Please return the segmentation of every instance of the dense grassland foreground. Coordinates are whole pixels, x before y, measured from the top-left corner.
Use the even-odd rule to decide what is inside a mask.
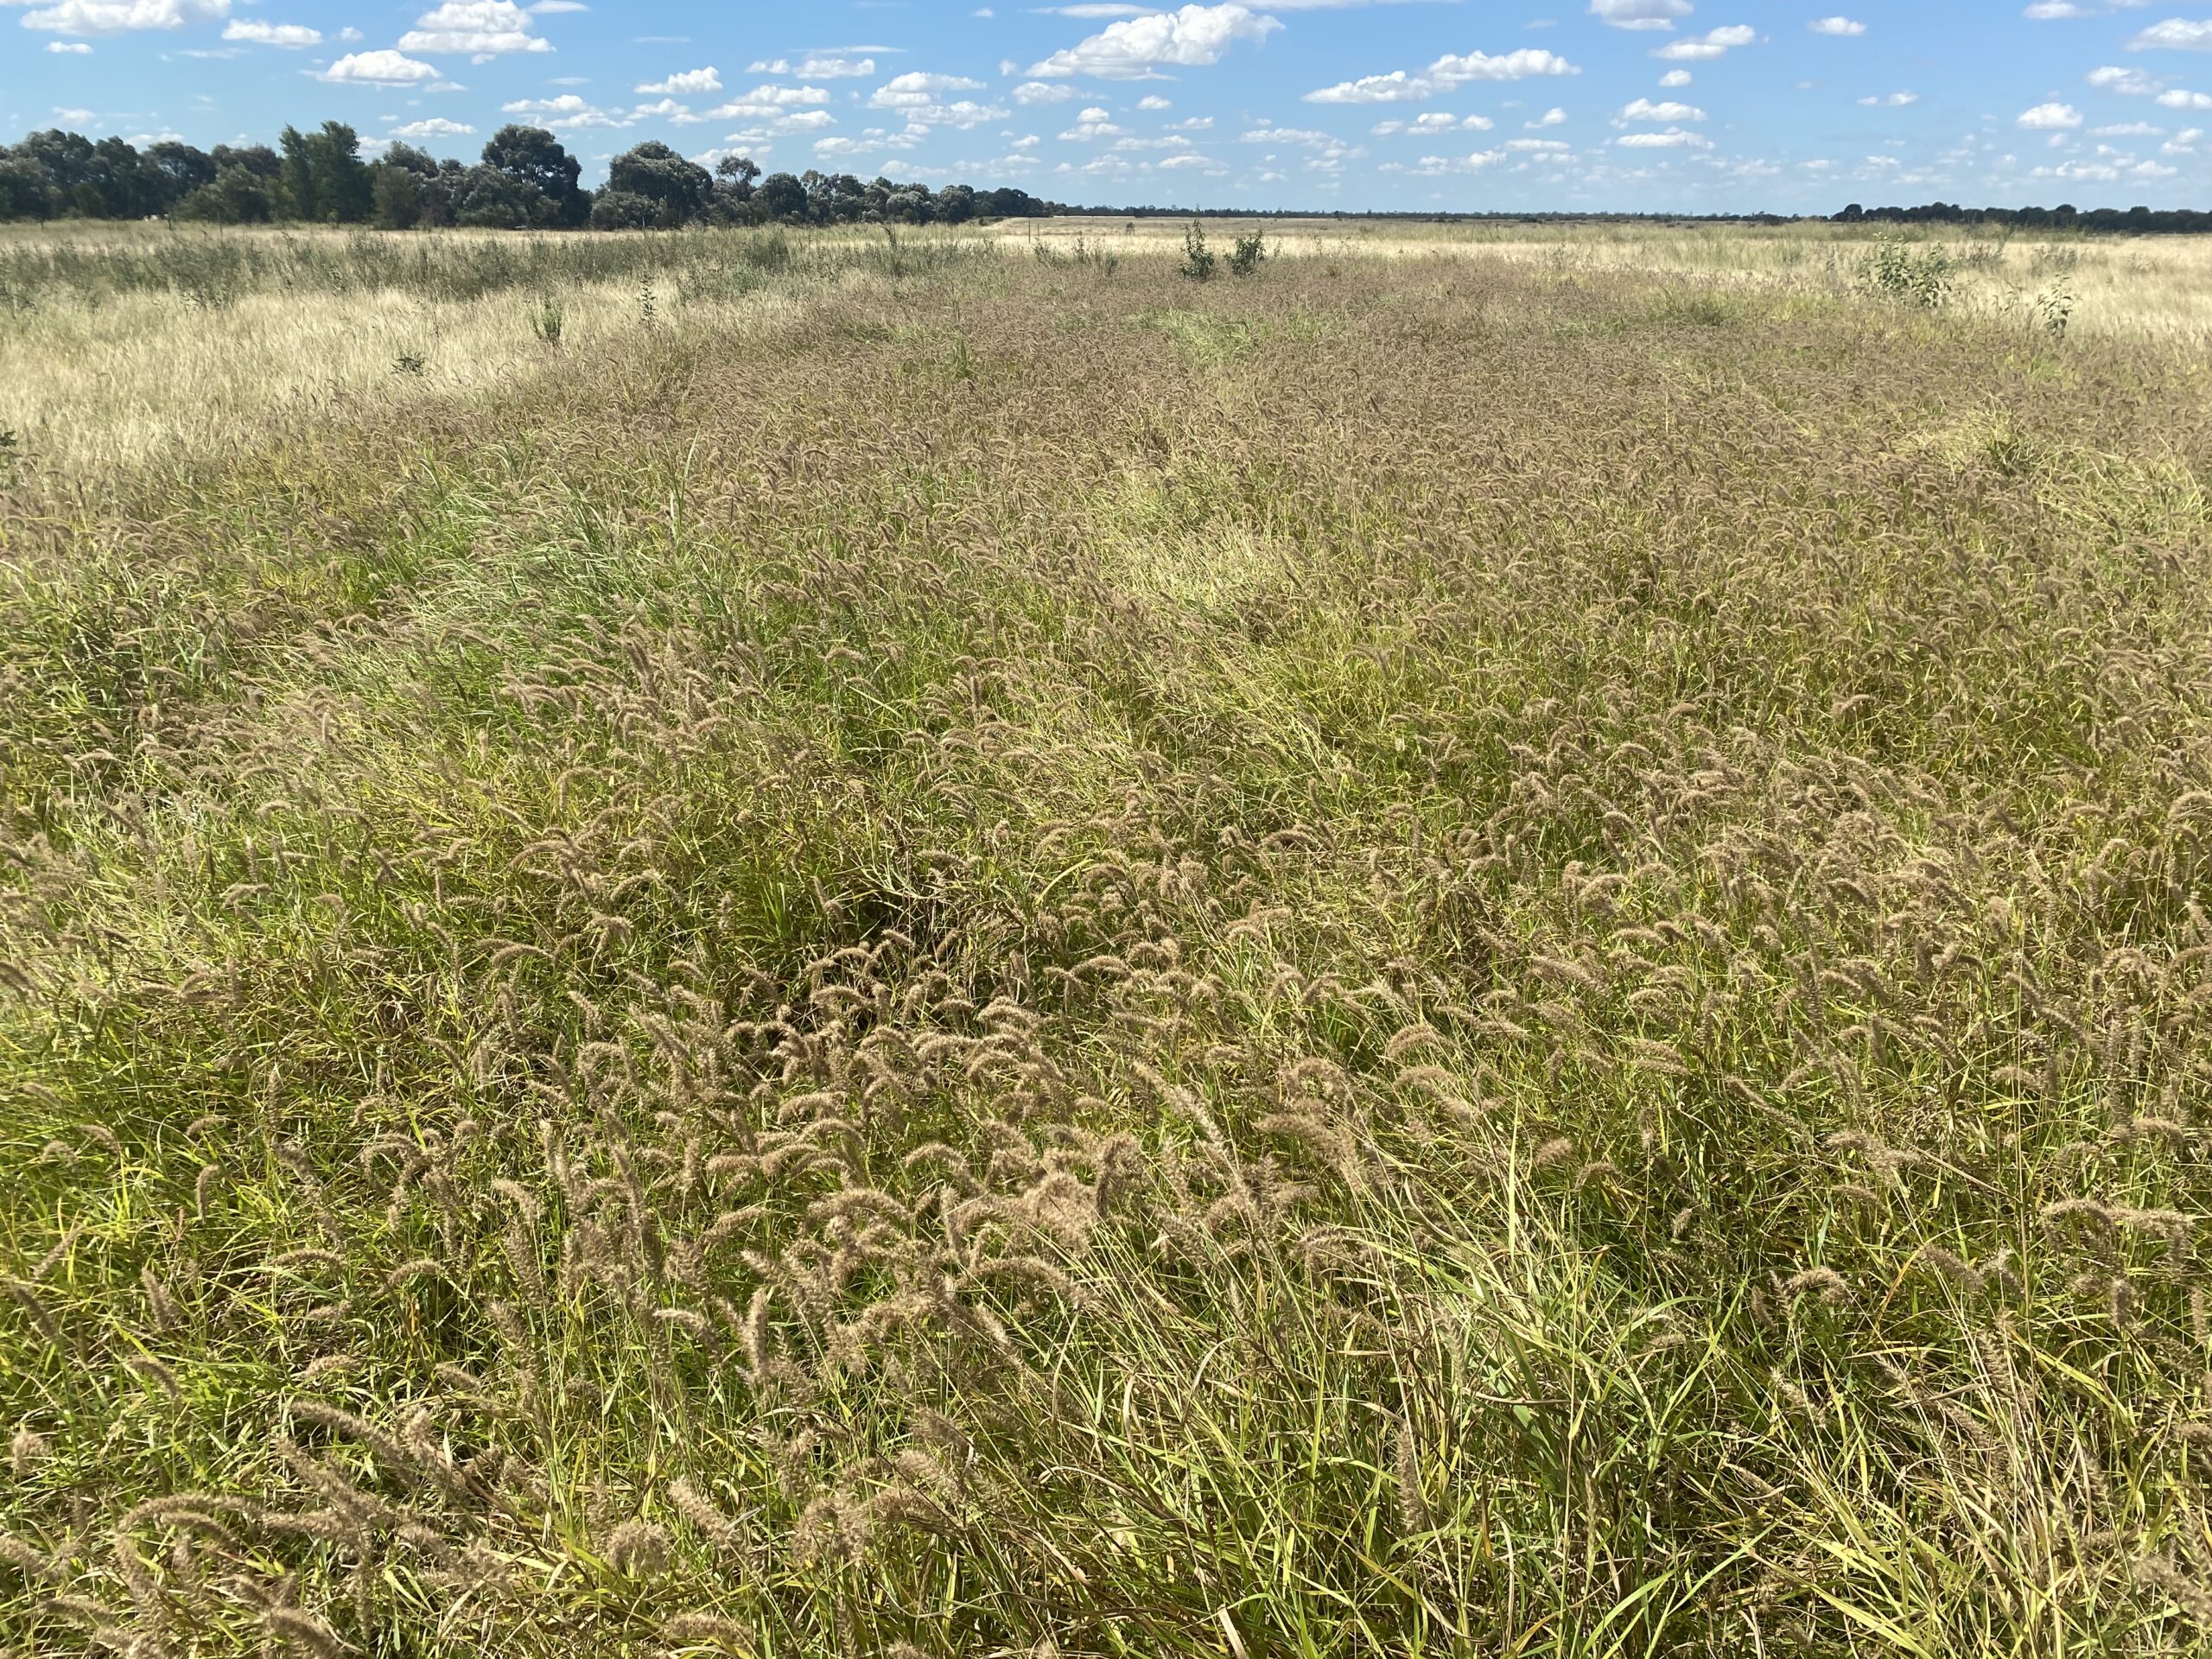
[[[2201,340],[2054,334],[1872,299],[1510,260],[1295,257],[1200,286],[1158,257],[1044,260],[1018,250],[865,269],[810,251],[741,302],[678,294],[501,374],[289,414],[159,461],[0,461],[0,758],[5,795],[0,1070],[0,1644],[16,1653],[250,1654],[2183,1655],[2212,1641],[2212,386]]]

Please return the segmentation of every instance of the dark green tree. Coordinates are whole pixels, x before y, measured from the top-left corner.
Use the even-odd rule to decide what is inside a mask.
[[[304,135],[288,124],[280,136],[282,199],[290,216],[316,223],[360,223],[369,219],[373,208],[372,184],[359,154],[359,140],[354,129],[343,123],[325,122],[315,133]]]
[[[525,196],[524,223],[569,227],[583,225],[590,212],[590,197],[578,187],[582,167],[550,130],[512,124],[500,129],[483,148],[482,163],[536,194],[534,199]]]
[[[808,210],[808,193],[801,180],[787,171],[768,175],[759,185],[753,197],[758,216],[771,222],[791,222],[804,219]]]
[[[150,199],[148,210],[166,214],[193,191],[213,182],[218,168],[212,156],[180,141],[166,140],[149,146],[142,157],[142,175]]]
[[[677,226],[701,218],[711,194],[715,181],[708,172],[658,141],[648,141],[616,157],[610,165],[607,194],[640,197],[654,204],[654,222],[660,226]]]

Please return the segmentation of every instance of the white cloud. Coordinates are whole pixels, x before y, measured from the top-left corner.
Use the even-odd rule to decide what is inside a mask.
[[[1688,0],[1590,0],[1589,13],[1611,27],[1633,30],[1672,29],[1675,20],[1690,16],[1694,9]]]
[[[1675,101],[1656,102],[1640,97],[1622,108],[1616,119],[1621,123],[1643,122],[1675,124],[1684,121],[1703,121],[1708,118],[1706,111],[1694,106]]]
[[[455,122],[442,118],[429,118],[395,128],[389,136],[394,138],[408,140],[426,140],[437,138],[474,136],[476,130],[473,125]]]
[[[2166,20],[2140,32],[2127,42],[2129,49],[2212,50],[2212,21],[2189,21],[2177,18]]]
[[[1866,24],[1843,16],[1831,16],[1812,21],[1807,26],[1810,31],[1820,35],[1840,37],[1859,36],[1866,34]]]
[[[1691,85],[1694,78],[1691,71],[1677,68],[1669,71],[1661,76],[1659,85],[1663,88],[1674,89]]]
[[[1908,107],[1920,101],[1919,93],[1902,90],[1885,95],[1869,95],[1859,98],[1857,101],[1859,105],[1866,107]]]
[[[149,29],[176,29],[194,22],[209,21],[227,16],[231,0],[58,0],[29,11],[22,21],[24,28],[74,35],[101,35]],[[7,0],[7,3],[22,3],[22,0]]]
[[[54,41],[47,43],[46,51],[54,54],[90,54],[93,49],[90,44],[81,41]]]
[[[2085,78],[2091,86],[2101,90],[2130,96],[2152,96],[2161,90],[2164,83],[2134,68],[2105,65],[2091,71]]]
[[[232,19],[226,26],[221,36],[224,40],[289,48],[304,48],[320,44],[324,37],[318,29],[302,25],[273,23],[257,20]]]
[[[1071,86],[1033,80],[1024,82],[1014,88],[1011,95],[1018,104],[1027,105],[1066,101],[1077,96],[1076,89]]]
[[[874,57],[830,53],[806,56],[795,64],[785,59],[756,60],[749,65],[747,73],[781,75],[795,74],[806,79],[864,78],[876,73],[877,66]]]
[[[1614,141],[1618,147],[1639,149],[1686,148],[1712,149],[1711,141],[1694,132],[1677,128],[1671,128],[1663,131],[1626,134]]]
[[[1492,149],[1457,158],[1437,156],[1424,156],[1411,168],[1386,164],[1384,171],[1406,173],[1416,176],[1437,176],[1457,172],[1475,172],[1506,159],[1507,152],[1502,149]]]
[[[2212,94],[2182,89],[2172,89],[2159,93],[2156,100],[2161,106],[2180,110],[2198,111],[2212,110]]]
[[[943,125],[963,130],[1007,118],[1005,108],[964,99],[945,99],[944,94],[982,90],[983,83],[962,76],[912,71],[893,78],[877,89],[868,101],[870,107],[889,111],[906,118],[908,135],[918,135],[931,127]]]
[[[1171,100],[1157,95],[1147,95],[1139,100],[1136,107],[1142,111],[1164,111],[1173,108]]]
[[[502,113],[529,117],[556,130],[619,129],[631,124],[632,117],[593,106],[581,97],[572,93],[540,100],[518,100],[502,105]]]
[[[2031,20],[2052,20],[2089,17],[2097,15],[2094,10],[2072,3],[2072,0],[2036,0],[2024,10],[2022,16]]]
[[[1522,48],[1495,57],[1478,52],[1463,55],[1446,54],[1416,74],[1402,70],[1340,83],[1305,94],[1306,101],[1319,103],[1368,103],[1421,101],[1471,82],[1580,74],[1580,67],[1547,49]]]
[[[543,53],[553,50],[550,42],[532,32],[531,17],[511,0],[448,0],[418,18],[416,27],[400,37],[399,50],[441,54],[464,54],[481,57],[516,53]]]
[[[633,89],[640,94],[671,94],[685,96],[715,92],[722,90],[722,83],[715,67],[710,66],[699,69],[673,73],[661,81],[639,84]]]
[[[707,112],[710,118],[760,118],[778,116],[790,110],[825,105],[830,97],[825,89],[809,86],[793,87],[765,83]]]
[[[1147,79],[1157,74],[1161,66],[1205,67],[1217,62],[1237,41],[1262,41],[1281,26],[1279,21],[1234,3],[1213,5],[1186,4],[1179,10],[1126,18],[1032,67],[1031,75],[1050,79],[1084,75],[1111,79]]]
[[[2016,125],[2023,129],[2044,130],[2070,130],[2083,125],[2083,116],[2070,105],[2058,102],[2046,102],[2023,111],[2016,119]]]
[[[893,109],[929,105],[946,92],[981,91],[985,83],[960,76],[911,71],[895,77],[877,89],[868,101],[873,107]]]
[[[1568,118],[1564,108],[1555,106],[1548,110],[1540,117],[1524,123],[1525,127],[1534,130],[1546,129],[1566,124]]]
[[[430,65],[408,57],[397,51],[385,48],[343,55],[317,76],[327,83],[391,86],[421,86],[439,79],[439,72]]]
[[[1757,39],[1756,30],[1745,24],[1719,27],[1703,35],[1675,41],[1654,50],[1652,56],[1670,60],[1710,60],[1723,57],[1729,49],[1751,45]]]

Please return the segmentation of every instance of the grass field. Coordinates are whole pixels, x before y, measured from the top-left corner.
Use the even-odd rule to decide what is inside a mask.
[[[1313,233],[1248,280],[1184,281],[1164,240],[1106,225],[1006,238],[513,241],[0,239],[10,320],[0,349],[0,1649],[26,1654],[1115,1656],[2196,1655],[2212,1638],[2212,387],[2200,249],[2077,245],[2101,283],[2097,326],[1869,293],[1866,239],[1801,237],[1802,259],[1597,236],[1377,250]]]

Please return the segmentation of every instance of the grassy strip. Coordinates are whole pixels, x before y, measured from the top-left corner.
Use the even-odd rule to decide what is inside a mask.
[[[130,520],[13,524],[0,733],[11,812],[0,1077],[0,1414],[16,1423],[0,1621],[22,1645],[175,1651],[957,1653],[2183,1652],[2202,1639],[2208,1338],[2202,1256],[2207,662],[2204,406],[2150,354],[2033,342],[1862,307],[1738,296],[1716,316],[1629,280],[1284,264],[1236,287],[1029,263],[854,295],[766,340],[704,329],[574,362],[490,407],[302,439]]]

